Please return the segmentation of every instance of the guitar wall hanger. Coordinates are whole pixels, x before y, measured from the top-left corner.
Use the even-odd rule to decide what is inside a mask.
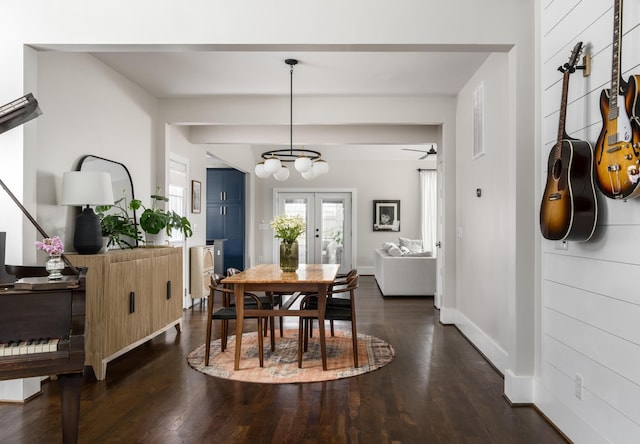
[[[587,77],[590,76],[591,72],[591,58],[590,54],[587,54],[583,56],[582,60],[583,64],[576,67],[576,69],[580,69],[583,70],[583,77]]]
[[[558,67],[558,70],[563,73],[568,70],[572,73],[576,70],[583,70],[583,77],[588,77],[591,73],[591,56],[587,53],[582,59],[583,65],[571,66],[567,63]]]

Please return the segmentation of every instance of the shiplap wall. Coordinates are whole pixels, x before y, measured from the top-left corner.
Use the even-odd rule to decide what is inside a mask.
[[[599,193],[598,227],[593,238],[585,243],[570,242],[566,251],[558,250],[554,242],[542,240],[542,292],[539,383],[537,389],[537,406],[575,442],[640,443],[640,285],[640,200],[614,201]],[[602,127],[599,99],[602,89],[610,87],[611,75],[614,0],[541,0],[541,36],[542,140],[545,144],[540,148],[542,188],[546,181],[547,158],[557,136],[562,77],[557,68],[567,61],[576,42],[582,41],[592,58],[592,73],[584,78],[580,70],[570,77],[566,126],[568,135],[595,143]],[[625,81],[632,74],[640,74],[640,0],[625,0],[623,7],[622,71]],[[582,401],[575,395],[575,381],[578,374],[584,378]]]

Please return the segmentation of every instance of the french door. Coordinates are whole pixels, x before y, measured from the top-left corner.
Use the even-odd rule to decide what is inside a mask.
[[[340,264],[339,273],[348,272],[352,267],[352,239],[351,232],[352,225],[351,192],[338,192],[334,193],[326,192],[321,193],[305,192],[277,192],[276,201],[276,214],[298,215],[305,221],[307,230],[298,240],[300,251],[300,263]],[[279,254],[279,248],[274,248],[275,254]],[[278,256],[275,261],[279,261]]]

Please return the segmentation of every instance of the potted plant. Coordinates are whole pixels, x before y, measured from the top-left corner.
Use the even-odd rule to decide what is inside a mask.
[[[121,205],[125,199],[124,197],[117,201],[112,205],[96,206],[96,212],[100,220],[102,236],[106,238],[106,243],[105,248],[117,246],[122,249],[133,249],[136,245],[136,241],[142,240],[134,218],[129,216],[126,206]]]
[[[166,197],[157,193],[152,195],[151,194],[152,204],[150,208],[145,207],[139,199],[133,199],[128,206],[133,210],[143,209],[139,220],[140,228],[147,234],[156,235],[165,233],[167,236],[171,236],[171,232],[175,229],[183,233],[186,238],[191,237],[193,233],[189,220],[173,211],[165,211],[161,206],[170,200]],[[148,244],[150,239],[147,239]]]

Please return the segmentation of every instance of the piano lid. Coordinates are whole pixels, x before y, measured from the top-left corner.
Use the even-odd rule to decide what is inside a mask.
[[[29,93],[24,96],[7,104],[0,107],[0,134],[29,121],[42,114],[37,101],[31,93]]]

